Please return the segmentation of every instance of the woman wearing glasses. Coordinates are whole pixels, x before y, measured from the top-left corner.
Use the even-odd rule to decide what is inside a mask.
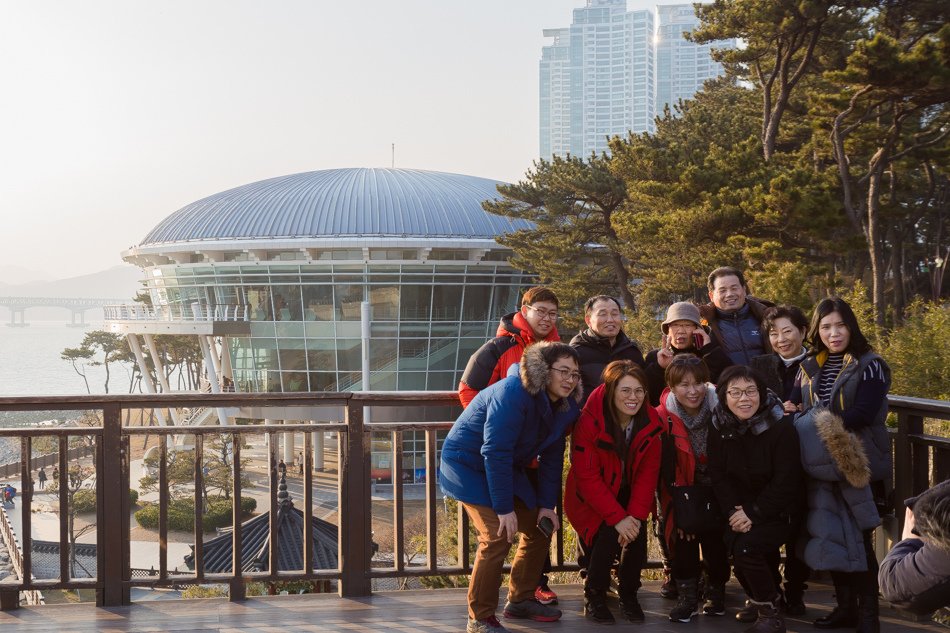
[[[534,600],[536,583],[550,546],[550,533],[558,529],[557,505],[560,495],[566,433],[579,415],[580,379],[576,350],[563,343],[538,343],[527,348],[521,359],[519,376],[509,376],[479,392],[453,425],[442,447],[439,480],[445,494],[460,501],[478,534],[479,545],[472,570],[468,594],[468,633],[502,633],[506,630],[495,617],[503,565],[517,531],[522,534],[511,569],[505,617],[555,622],[562,612]],[[526,472],[537,461],[537,487],[532,485]]]
[[[703,486],[706,494],[712,498],[711,479],[708,467],[708,439],[712,414],[717,402],[715,387],[709,383],[709,370],[703,360],[691,354],[679,354],[672,359],[665,372],[667,387],[662,393],[657,411],[664,428],[665,438],[659,489],[661,506],[661,530],[672,557],[672,574],[677,586],[677,602],[669,614],[670,621],[689,622],[693,616],[701,612],[707,615],[720,616],[725,614],[724,598],[725,586],[729,576],[728,558],[723,539],[725,525],[722,520],[710,522],[705,530],[689,532],[681,528],[673,504],[673,494],[675,486]],[[700,600],[698,584],[703,562],[706,566],[708,581],[704,605]]]
[[[806,494],[808,503],[807,529],[810,535],[803,558],[813,569],[830,570],[838,605],[830,614],[815,621],[814,627],[824,629],[855,627],[862,632],[880,631],[878,615],[878,565],[872,542],[873,529],[881,523],[878,507],[885,504],[885,482],[893,476],[888,433],[885,424],[890,371],[884,360],[874,353],[860,329],[851,307],[840,298],[827,298],[817,305],[808,331],[812,352],[802,363],[799,375],[800,399],[804,413],[794,421],[801,440],[801,457],[808,479]]]
[[[644,622],[644,613],[637,600],[641,572],[646,560],[647,519],[652,510],[660,462],[662,427],[655,411],[648,403],[646,374],[638,365],[628,359],[609,363],[603,371],[603,384],[594,389],[587,402],[572,435],[571,465],[565,489],[565,513],[577,532],[581,551],[578,563],[587,570],[584,583],[586,617],[599,623],[610,624],[616,620],[605,603],[613,561],[619,557],[620,563],[617,572],[621,608],[626,619],[632,622]]]
[[[792,423],[784,419],[784,408],[778,397],[767,389],[761,377],[747,366],[734,366],[724,370],[717,387],[718,403],[714,411],[708,446],[710,475],[717,500],[728,521],[725,539],[734,561],[736,575],[757,611],[757,619],[746,633],[777,633],[786,631],[783,617],[779,611],[779,592],[776,580],[778,551],[788,537],[791,517],[796,513],[793,507],[802,478],[797,432]]]

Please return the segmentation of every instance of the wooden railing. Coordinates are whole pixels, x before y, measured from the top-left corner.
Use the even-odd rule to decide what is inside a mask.
[[[463,512],[459,518],[457,551],[439,552],[438,541],[437,433],[447,430],[460,410],[455,392],[388,392],[384,393],[200,394],[0,398],[0,411],[77,410],[97,412],[104,423],[99,427],[14,428],[0,429],[0,437],[19,438],[21,450],[19,469],[22,526],[14,526],[22,546],[19,577],[0,582],[0,609],[13,609],[20,603],[20,593],[60,589],[95,589],[97,604],[104,606],[129,604],[131,587],[168,587],[195,584],[226,584],[232,601],[245,598],[248,582],[337,580],[340,596],[371,595],[373,578],[469,574],[471,570],[469,532]],[[50,457],[34,458],[32,444],[36,437],[54,437],[58,443],[55,462],[64,481],[70,468],[69,438],[79,436],[93,438],[97,523],[97,578],[71,578],[67,555],[60,556],[59,579],[32,579],[31,543],[32,501],[31,473],[39,464],[50,465]],[[161,442],[158,478],[159,534],[159,568],[154,575],[133,574],[130,564],[130,438],[145,434],[162,436],[187,435],[194,436],[194,573],[184,574],[168,569],[168,441]],[[311,534],[314,483],[312,432],[336,433],[338,460],[337,488],[339,549],[337,569],[314,570],[310,538],[303,539],[303,568],[295,571],[277,571],[277,544],[278,436],[284,433],[303,433],[303,534]],[[899,533],[903,500],[950,475],[950,439],[923,435],[924,418],[950,419],[949,402],[891,397],[891,410],[897,414],[898,426],[893,435],[895,454],[895,520],[887,528],[892,538]],[[325,423],[183,427],[123,427],[121,422],[126,409],[197,407],[339,407],[340,419]],[[201,494],[204,473],[202,468],[205,438],[230,434],[232,518],[232,565],[229,573],[205,573]],[[270,437],[267,458],[270,508],[270,571],[243,573],[241,549],[242,445],[250,435]],[[372,561],[371,433],[388,433],[392,439],[393,525],[393,560],[390,568]],[[425,435],[425,565],[406,564],[406,522],[402,473],[404,434],[414,430]],[[366,423],[366,407],[376,410],[398,406],[404,411],[430,410],[439,421]],[[67,552],[69,540],[67,521],[69,499],[67,486],[58,486],[60,552]],[[557,533],[554,570],[574,570],[576,565],[565,560],[563,534]]]

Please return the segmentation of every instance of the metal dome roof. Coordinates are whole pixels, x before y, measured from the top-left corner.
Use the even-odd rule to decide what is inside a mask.
[[[389,237],[492,239],[497,235],[532,226],[528,222],[492,215],[482,210],[481,201],[500,197],[496,189],[499,181],[463,175],[415,170],[353,168],[316,171],[283,176],[243,185],[194,202],[173,213],[160,223],[145,237],[140,245],[208,240],[276,238]]]

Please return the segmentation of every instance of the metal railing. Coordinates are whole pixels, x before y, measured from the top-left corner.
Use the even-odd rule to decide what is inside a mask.
[[[154,307],[139,303],[103,305],[103,316],[106,321],[162,321],[169,322],[188,321],[249,321],[250,306],[243,304],[219,304],[211,306],[197,302],[192,302],[186,306],[179,304],[159,305]]]
[[[458,518],[457,551],[438,551],[440,495],[437,486],[437,433],[449,428],[459,410],[455,392],[166,394],[152,395],[0,398],[0,411],[80,410],[97,412],[103,423],[98,427],[0,428],[0,436],[20,439],[21,526],[15,526],[22,546],[18,578],[0,582],[0,609],[17,608],[21,593],[55,589],[95,589],[99,606],[129,604],[131,587],[174,587],[191,584],[227,584],[231,601],[244,599],[250,582],[337,580],[340,596],[370,596],[373,579],[466,574],[471,572],[469,527],[463,511]],[[39,463],[32,453],[33,439],[46,436],[57,439],[56,464],[63,480],[69,472],[69,438],[77,435],[94,439],[97,540],[97,577],[89,579],[71,578],[67,557],[61,555],[58,579],[33,579],[31,553],[32,491],[31,470]],[[134,436],[143,435],[194,435],[194,572],[186,574],[168,570],[169,442],[161,441],[158,474],[158,571],[148,576],[133,571],[130,562],[130,441]],[[338,542],[337,569],[314,569],[312,539],[303,538],[302,570],[277,570],[278,436],[285,433],[303,433],[303,534],[311,534],[314,504],[313,435],[317,431],[337,433],[338,474],[336,483]],[[893,539],[899,533],[903,499],[950,475],[950,439],[923,434],[924,418],[950,419],[950,402],[891,397],[891,410],[897,414],[898,426],[892,437],[895,451],[895,520],[888,530]],[[122,427],[123,413],[129,409],[199,407],[341,407],[341,419],[319,424],[248,425],[156,427]],[[205,571],[202,494],[205,439],[224,435],[231,456],[232,558],[229,573],[210,573]],[[242,447],[251,435],[269,436],[266,464],[270,518],[269,571],[242,572]],[[404,434],[421,431],[425,438],[424,565],[408,564],[406,555],[407,527],[402,478]],[[393,486],[393,560],[373,561],[371,450],[374,432],[391,437]],[[392,407],[414,412],[432,406],[437,422],[365,422],[366,407],[376,410]],[[69,538],[66,521],[69,501],[67,486],[61,485],[58,490],[60,551],[66,551]],[[563,533],[557,533],[554,570],[574,570],[578,567],[565,561]]]

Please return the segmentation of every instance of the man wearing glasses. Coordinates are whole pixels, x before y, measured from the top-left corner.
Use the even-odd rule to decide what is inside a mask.
[[[555,293],[546,287],[532,287],[524,293],[520,310],[502,317],[495,337],[478,349],[469,360],[459,385],[459,398],[463,407],[467,407],[480,391],[506,377],[509,368],[520,360],[525,349],[531,344],[542,341],[560,342],[560,338],[556,326],[559,303]]]
[[[636,343],[627,337],[623,330],[624,316],[618,299],[608,295],[598,295],[588,299],[585,305],[585,322],[588,327],[573,338],[569,344],[578,351],[584,390],[583,403],[592,391],[603,382],[602,374],[605,367],[610,363],[617,360],[630,360],[642,368],[645,367],[643,355]]]

